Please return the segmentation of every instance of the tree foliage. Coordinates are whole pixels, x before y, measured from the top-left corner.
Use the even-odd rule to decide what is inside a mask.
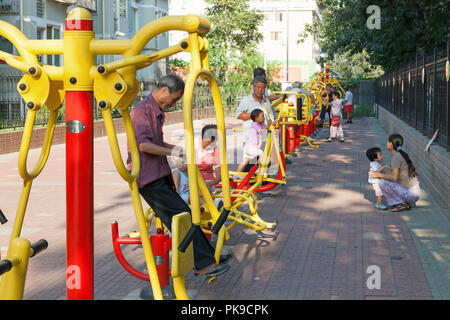
[[[341,54],[335,55],[333,59],[329,61],[330,66],[332,67],[332,71],[338,74],[339,78],[354,79],[372,78],[376,78],[384,74],[383,69],[379,66],[374,66],[369,63],[369,56],[365,48],[361,53],[350,54],[349,52],[345,52]]]
[[[264,66],[264,58],[261,54],[254,52],[243,55],[241,60],[237,62],[234,68],[230,69],[227,75],[227,80],[224,84],[224,88],[228,91],[234,91],[243,93],[246,92],[250,92],[252,86],[253,74],[254,68]],[[266,73],[268,84],[267,88],[270,90],[281,90],[281,85],[277,80],[277,78],[281,69],[281,65],[269,62],[266,67]]]
[[[206,16],[210,21],[212,25],[211,31],[206,35],[209,42],[209,56],[211,68],[218,80],[222,83],[226,80],[231,67],[238,65],[246,55],[251,55],[255,54],[257,45],[263,38],[263,36],[258,30],[265,16],[249,8],[248,0],[205,0],[209,5],[206,9]]]
[[[327,60],[331,60],[337,55],[341,55],[345,53],[352,55],[367,51],[369,63],[374,66],[379,65],[388,70],[414,57],[417,51],[427,50],[444,45],[448,36],[448,17],[450,10],[450,1],[445,0],[323,0],[317,0],[323,19],[307,26],[304,34],[300,35],[301,39],[311,34],[319,38],[321,47],[328,55]],[[380,8],[381,28],[368,28],[367,21],[371,14],[367,10],[370,5],[375,5]]]

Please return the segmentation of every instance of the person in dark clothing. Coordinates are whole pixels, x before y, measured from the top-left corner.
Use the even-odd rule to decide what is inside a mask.
[[[324,126],[323,125],[325,119],[325,115],[327,112],[330,120],[331,118],[331,107],[328,105],[324,105],[321,110],[319,117],[320,121],[320,126]],[[327,98],[330,103],[333,101],[331,92],[333,91],[333,88],[331,84],[327,84],[326,87],[326,89],[322,97]]]

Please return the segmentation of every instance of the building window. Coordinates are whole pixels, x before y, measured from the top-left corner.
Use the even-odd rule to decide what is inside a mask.
[[[47,26],[46,32],[47,31],[46,39],[52,39],[53,35],[52,34],[53,29],[52,26]],[[47,60],[46,64],[51,65],[53,64],[52,60],[53,56],[51,55],[47,55]]]
[[[61,31],[59,27],[54,27],[53,30],[53,39],[60,39],[61,35]],[[61,56],[59,55],[54,55],[54,66],[61,66]]]
[[[275,41],[280,40],[281,40],[281,32],[270,32],[270,39]]]
[[[44,36],[45,32],[45,28],[38,28],[37,31],[37,40],[45,39]],[[37,55],[37,58],[39,62],[43,62],[43,56],[41,55]]]
[[[133,9],[133,23],[134,21],[133,26],[133,32],[136,33],[139,29],[139,20],[138,13],[137,9]]]
[[[36,0],[36,13],[37,17],[43,18],[44,16],[45,11],[44,4],[43,0]]]
[[[162,11],[158,10],[159,11],[155,11],[155,19],[157,19],[167,16],[167,13],[166,13]]]
[[[120,17],[127,19],[128,13],[128,0],[120,0]]]
[[[278,17],[278,21],[283,21],[283,13],[281,12],[279,12],[277,16]]]

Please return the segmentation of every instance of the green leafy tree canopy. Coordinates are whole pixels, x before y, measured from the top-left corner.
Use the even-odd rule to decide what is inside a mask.
[[[332,61],[336,55],[348,54],[353,55],[358,53],[367,52],[368,62],[374,66],[380,65],[385,70],[390,70],[414,57],[416,53],[445,45],[448,35],[448,20],[450,9],[450,1],[446,0],[323,0],[316,0],[322,15],[322,21],[317,20],[312,24],[307,26],[304,33],[300,35],[300,41],[310,34],[318,37],[321,48],[328,54],[327,60]],[[380,28],[369,28],[367,22],[371,15],[367,8],[373,5],[377,6],[380,10]]]
[[[212,25],[211,31],[206,35],[210,45],[209,50],[210,65],[212,69],[219,81],[223,83],[226,79],[230,68],[238,64],[246,54],[255,54],[257,44],[263,39],[263,35],[259,32],[258,28],[264,20],[264,15],[259,13],[255,10],[249,9],[249,0],[205,0],[209,5],[206,9],[206,16],[210,21]]]

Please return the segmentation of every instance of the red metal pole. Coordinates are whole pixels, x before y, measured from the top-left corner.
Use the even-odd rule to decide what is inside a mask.
[[[150,236],[150,239],[154,256],[155,258],[156,267],[161,288],[169,285],[169,274],[170,270],[169,261],[169,254],[170,244],[169,235],[163,233],[163,230],[158,228],[156,233],[158,234]]]
[[[93,204],[93,97],[92,86],[81,86],[87,82],[83,77],[83,66],[78,66],[80,71],[76,70],[77,58],[71,50],[78,49],[78,40],[82,45],[81,31],[91,32],[93,28],[92,21],[80,19],[71,19],[66,19],[66,31],[65,35],[69,40],[67,46],[71,48],[65,55],[64,63],[67,67],[66,92],[65,98],[66,104],[66,201],[67,255],[66,259],[67,269],[66,291],[68,300],[90,300],[94,298],[94,249]],[[80,50],[84,50],[80,45]],[[93,60],[88,62],[93,64]]]
[[[93,118],[92,110],[93,102],[92,92],[66,92],[66,121],[68,128],[66,132],[66,194],[67,214],[66,218],[67,230],[67,265],[68,269],[67,300],[80,300],[93,299],[93,289],[94,271],[93,262],[94,258],[93,249],[93,134],[92,126]],[[73,126],[86,127],[80,132],[70,132],[70,123],[79,123]],[[74,273],[69,274],[70,266]]]
[[[289,125],[288,128],[289,136],[288,134],[289,139],[288,146],[288,153],[294,153],[295,151],[295,129],[293,125]]]
[[[295,132],[295,149],[301,148],[300,147],[300,137],[302,125],[297,125]]]

